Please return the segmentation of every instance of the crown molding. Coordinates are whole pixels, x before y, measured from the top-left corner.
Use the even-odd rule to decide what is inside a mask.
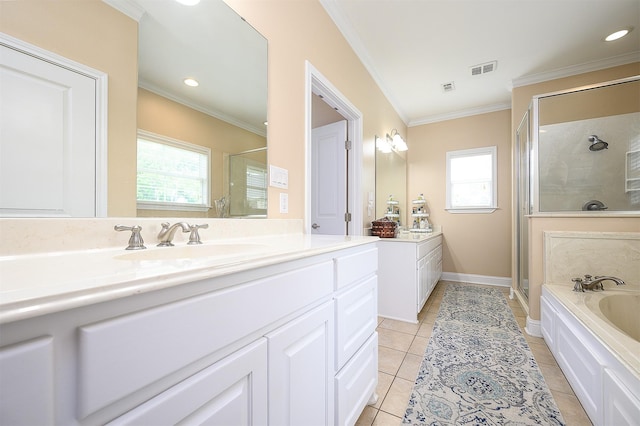
[[[438,114],[415,120],[409,121],[408,127],[412,127],[444,121],[461,118],[477,115],[511,109],[511,102],[507,103],[502,103],[456,111],[448,113]]]
[[[147,12],[135,3],[129,0],[103,0],[103,2],[124,14],[128,16],[137,22],[139,22],[143,15]]]
[[[352,25],[341,12],[335,0],[318,0],[338,29],[375,82],[398,115],[406,125],[408,118],[398,105],[391,93],[384,84],[382,78],[378,75],[367,50],[362,42],[356,32],[352,30]]]
[[[178,103],[186,106],[194,110],[198,111],[235,126],[263,137],[267,137],[267,133],[264,128],[260,128],[213,109],[204,107],[187,99],[176,96],[155,85],[142,80],[140,80],[138,86],[141,88]]]
[[[565,67],[550,71],[532,74],[516,78],[512,80],[512,88],[519,87],[572,76],[614,67],[636,62],[640,62],[640,51],[636,51],[628,54],[620,55],[604,59],[571,66]]]

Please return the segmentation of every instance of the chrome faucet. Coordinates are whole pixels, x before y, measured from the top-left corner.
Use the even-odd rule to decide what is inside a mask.
[[[612,281],[616,283],[616,285],[625,285],[625,282],[621,279],[611,276],[597,276],[593,277],[590,275],[585,275],[584,278],[575,278],[571,280],[575,283],[574,286],[573,291],[579,292],[583,292],[586,290],[598,290],[596,289],[604,290],[602,282],[608,280]]]
[[[170,226],[171,225],[167,222],[161,224],[162,228],[158,236],[159,244],[156,245],[160,247],[174,246],[175,245],[172,243],[176,230],[180,227],[183,233],[190,232],[191,228],[186,222],[178,222]]]

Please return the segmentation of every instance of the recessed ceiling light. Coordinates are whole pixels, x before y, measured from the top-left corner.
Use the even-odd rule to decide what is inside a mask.
[[[607,41],[612,41],[617,40],[625,36],[630,33],[633,28],[625,28],[627,29],[620,30],[613,33],[607,36],[604,40]]]
[[[188,6],[193,6],[199,3],[201,1],[199,0],[175,0],[179,3]]]
[[[186,78],[183,80],[184,84],[185,84],[191,87],[197,87],[199,84],[200,83],[196,80],[192,78]]]

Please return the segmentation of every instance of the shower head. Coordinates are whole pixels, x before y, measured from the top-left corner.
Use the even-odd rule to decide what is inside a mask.
[[[596,135],[592,135],[587,139],[592,143],[589,147],[590,152],[591,151],[599,151],[604,149],[608,149],[608,143],[602,140]]]

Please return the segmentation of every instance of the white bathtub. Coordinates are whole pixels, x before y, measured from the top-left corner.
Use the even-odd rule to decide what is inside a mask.
[[[542,335],[594,425],[635,425],[640,417],[640,285],[634,284],[619,286],[605,281],[605,291],[574,292],[572,284],[544,285],[542,289],[541,306]]]

